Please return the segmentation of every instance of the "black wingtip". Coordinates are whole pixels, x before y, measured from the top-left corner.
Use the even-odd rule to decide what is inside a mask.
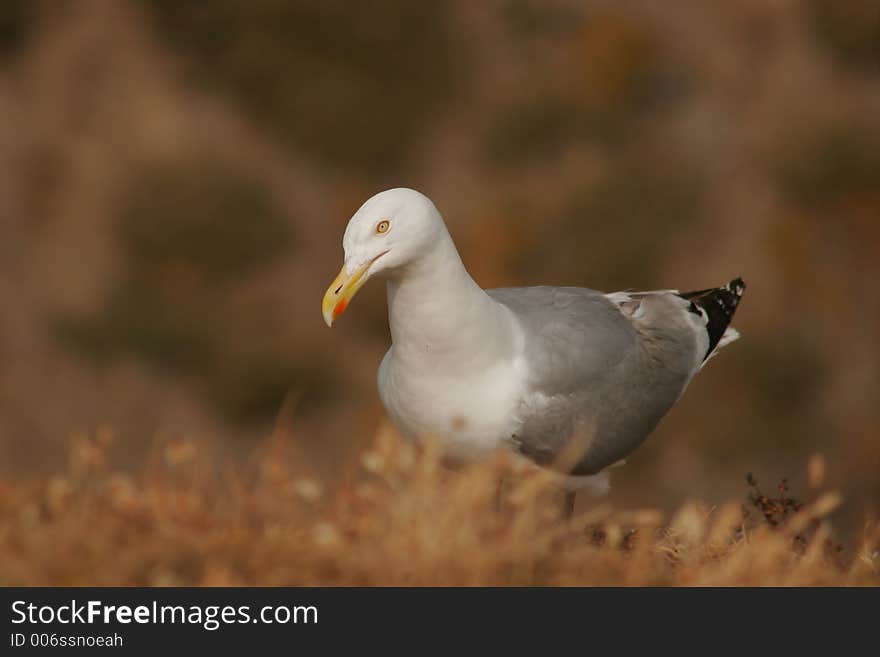
[[[727,289],[734,293],[737,297],[741,297],[743,293],[746,288],[746,285],[744,281],[740,276],[728,282]]]
[[[731,321],[745,289],[746,285],[741,277],[737,277],[722,287],[683,293],[678,296],[690,301],[692,305],[697,307],[705,312],[707,319],[706,329],[709,337],[709,345],[705,357],[708,357],[717,346]]]

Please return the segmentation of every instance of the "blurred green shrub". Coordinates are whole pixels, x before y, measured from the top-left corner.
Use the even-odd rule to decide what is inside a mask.
[[[655,157],[641,151],[621,159],[595,184],[585,185],[573,194],[566,210],[559,219],[528,220],[528,224],[541,225],[541,230],[515,265],[528,273],[531,279],[611,290],[630,288],[647,289],[660,284],[659,275],[664,255],[675,251],[673,243],[681,233],[699,219],[704,209],[705,180],[692,166],[657,166]],[[552,258],[536,257],[542,254],[553,254]]]
[[[816,450],[835,440],[835,434],[822,406],[822,395],[829,377],[829,364],[815,333],[802,316],[781,322],[774,333],[752,333],[735,345],[737,354],[726,361],[727,375],[724,384],[726,398],[736,400],[731,406],[748,411],[732,413],[726,410],[726,425],[720,429],[737,439],[723,446],[722,451],[730,455],[741,454],[744,448],[754,454],[791,450]],[[706,418],[706,423],[712,427],[712,418]]]
[[[822,44],[829,48],[839,62],[853,69],[880,75],[880,4],[875,0],[808,0],[807,5],[810,22],[814,32]]]
[[[530,98],[505,108],[492,118],[486,135],[485,152],[488,160],[495,165],[516,164],[546,160],[555,156],[566,143],[582,136],[582,118],[575,104],[565,98],[554,98],[549,94],[545,96]]]
[[[35,14],[34,3],[30,0],[3,0],[0,4],[0,57],[14,52],[23,45],[34,23]]]
[[[190,61],[193,79],[233,95],[241,107],[284,142],[329,166],[354,168],[365,173],[386,173],[401,165],[424,128],[427,119],[449,107],[462,76],[461,55],[450,19],[450,1],[419,3],[402,0],[383,0],[367,3],[276,0],[189,2],[173,0],[141,0],[152,12],[160,34]]]
[[[507,0],[502,6],[503,15],[509,28],[519,36],[548,36],[555,37],[569,34],[579,26],[581,13],[575,6],[546,3],[539,3],[534,0]]]
[[[508,6],[516,30],[524,30],[527,24],[540,31],[552,30],[559,32],[554,39],[564,45],[570,65],[563,70],[555,70],[553,78],[541,79],[541,87],[536,90],[532,87],[526,97],[515,99],[493,112],[486,133],[484,149],[488,160],[495,165],[515,165],[552,158],[567,144],[585,139],[617,147],[632,137],[638,121],[683,98],[688,88],[682,62],[674,62],[670,52],[651,23],[623,13],[603,13],[578,17],[567,31],[562,33],[554,21],[546,17],[531,19],[532,14],[541,15],[541,10],[527,1],[519,0]]]
[[[59,322],[59,333],[66,343],[100,363],[133,355],[172,375],[191,378],[228,417],[243,422],[271,419],[289,389],[300,389],[316,395],[328,385],[321,374],[326,368],[304,353],[295,353],[284,337],[290,333],[279,317],[280,298],[242,294],[235,286],[260,273],[269,264],[290,254],[295,242],[290,223],[268,190],[235,166],[213,158],[194,159],[149,167],[132,177],[133,183],[121,202],[117,230],[124,271],[97,317]]]
[[[211,284],[222,284],[240,277],[288,251],[292,236],[290,224],[275,204],[274,200],[260,184],[220,161],[206,159],[155,168],[142,173],[130,190],[119,227],[121,245],[139,276],[170,272],[186,272]]]

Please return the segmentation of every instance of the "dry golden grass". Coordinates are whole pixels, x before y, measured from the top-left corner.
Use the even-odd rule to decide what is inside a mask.
[[[790,499],[783,488],[777,498],[753,491],[751,514],[737,501],[711,510],[696,502],[688,503],[668,520],[654,510],[616,511],[600,503],[567,522],[561,518],[560,494],[546,474],[502,454],[490,462],[455,472],[445,469],[431,448],[418,449],[381,433],[346,484],[327,491],[316,480],[292,474],[284,463],[282,441],[275,442],[243,472],[221,474],[191,442],[167,444],[142,476],[132,476],[110,468],[108,453],[112,437],[107,433],[74,439],[67,473],[43,482],[0,483],[0,585],[846,585],[880,585],[880,527],[867,523],[862,542],[841,552],[831,543],[828,516],[842,501],[836,492],[823,492],[804,505]],[[810,477],[821,479],[821,463],[810,464]]]

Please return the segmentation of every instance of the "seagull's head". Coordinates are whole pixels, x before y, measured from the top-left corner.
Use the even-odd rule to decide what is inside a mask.
[[[350,219],[343,236],[344,262],[341,270],[324,295],[322,309],[325,321],[329,327],[344,311],[359,289],[372,277],[379,273],[394,274],[429,252],[446,228],[432,201],[414,189],[398,188],[381,192],[367,200]]]

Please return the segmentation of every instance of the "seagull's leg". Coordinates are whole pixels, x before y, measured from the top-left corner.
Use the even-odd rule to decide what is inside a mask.
[[[569,490],[565,491],[564,508],[564,514],[566,521],[570,521],[573,516],[575,507],[576,495],[576,490]]]
[[[503,475],[498,478],[498,484],[496,492],[495,502],[496,512],[501,513],[503,506],[504,478]]]

